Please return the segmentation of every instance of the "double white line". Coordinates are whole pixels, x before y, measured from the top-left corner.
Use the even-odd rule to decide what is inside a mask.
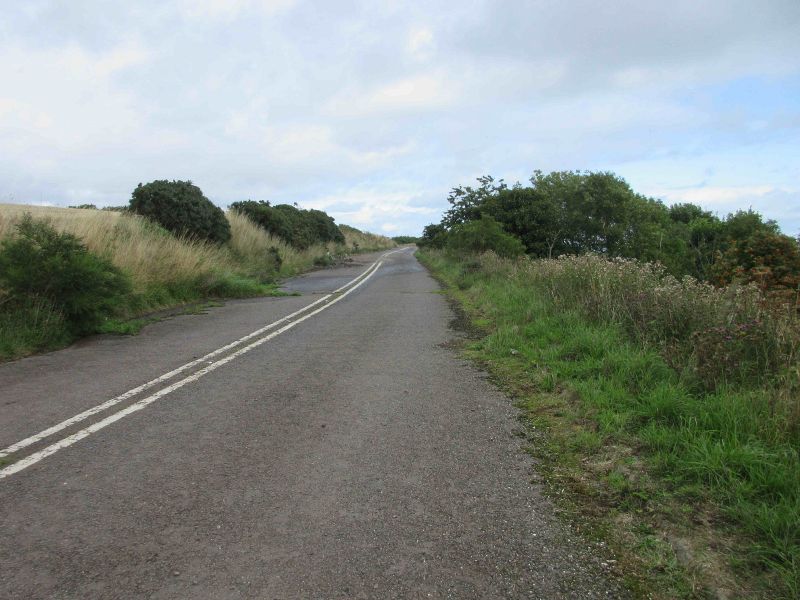
[[[121,419],[144,408],[172,392],[202,377],[325,310],[351,293],[367,281],[383,264],[380,258],[360,275],[343,286],[299,310],[267,325],[237,340],[124,393],[0,450],[0,458],[5,458],[72,426],[92,416],[102,412],[203,363],[208,363],[204,367],[142,399],[40,450],[22,458],[0,470],[0,479],[6,478],[79,441]],[[210,360],[254,338],[258,338],[220,359],[214,361]],[[276,330],[262,337],[258,337],[272,329]],[[384,254],[382,258],[395,252]]]

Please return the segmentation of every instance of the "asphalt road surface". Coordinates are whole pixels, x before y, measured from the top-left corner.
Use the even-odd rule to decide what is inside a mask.
[[[303,295],[234,301],[205,314],[178,316],[150,325],[135,337],[98,336],[57,352],[0,365],[0,456],[11,461],[0,468],[0,598],[547,598],[620,598],[619,588],[605,576],[593,548],[560,523],[532,480],[535,469],[512,434],[517,425],[512,404],[456,353],[449,342],[460,335],[447,326],[453,316],[437,285],[407,249],[362,257],[347,266],[315,272],[288,282],[286,287]]]

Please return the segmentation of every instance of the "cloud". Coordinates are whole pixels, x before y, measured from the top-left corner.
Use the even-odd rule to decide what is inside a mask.
[[[398,227],[397,232],[417,233],[445,209],[447,190],[485,173],[524,181],[533,169],[614,169],[635,183],[637,191],[664,190],[665,194],[724,207],[758,201],[773,217],[793,223],[792,197],[800,170],[796,136],[800,115],[800,35],[800,4],[793,0],[767,0],[756,7],[748,0],[677,1],[669,3],[519,0],[425,3],[287,0],[215,0],[120,3],[41,0],[10,4],[0,24],[0,197],[76,204],[83,199],[100,204],[124,202],[137,182],[166,177],[192,179],[220,205],[247,197],[327,205],[339,220],[368,228]]]
[[[288,10],[296,4],[296,0],[180,0],[179,7],[180,11],[188,18],[230,21],[237,17],[243,12],[249,10],[254,10],[263,15],[270,16]]]
[[[747,199],[762,197],[775,192],[791,193],[793,190],[779,189],[770,185],[758,185],[756,186],[745,186],[729,187],[715,186],[654,190],[647,192],[651,195],[667,199],[671,203],[692,203],[705,206],[728,205]]]
[[[412,57],[418,60],[427,60],[432,56],[435,50],[435,45],[433,32],[430,29],[423,27],[413,29],[409,32],[407,44],[407,50]]]
[[[330,113],[337,116],[354,117],[387,114],[409,111],[417,112],[443,109],[457,100],[457,83],[448,82],[446,74],[440,73],[428,73],[400,79],[370,89],[350,90],[338,95],[329,104]]]

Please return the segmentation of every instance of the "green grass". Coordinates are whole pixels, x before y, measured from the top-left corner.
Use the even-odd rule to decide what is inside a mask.
[[[744,597],[795,598],[800,591],[800,463],[796,435],[786,429],[784,414],[775,410],[774,395],[764,386],[717,387],[712,392],[698,388],[686,374],[667,365],[659,347],[637,341],[622,325],[611,320],[592,320],[581,310],[556,306],[545,290],[525,279],[477,267],[475,263],[428,252],[418,255],[487,335],[466,345],[465,354],[486,366],[504,388],[517,397],[529,435],[529,449],[538,459],[549,485],[572,518],[589,534],[608,541],[619,557],[618,572],[641,597],[704,598],[715,589],[729,589]]]
[[[216,276],[211,282],[200,279],[173,282],[169,285],[153,285],[144,292],[129,294],[117,308],[115,315],[102,322],[94,333],[124,335],[137,335],[143,327],[160,319],[159,317],[139,316],[159,309],[187,304],[198,306],[210,297],[220,299],[292,295],[279,289],[276,283],[263,283],[253,278],[231,273]],[[38,352],[58,349],[77,339],[57,310],[44,300],[33,299],[20,302],[8,300],[0,306],[0,361],[19,358]],[[205,307],[214,305],[206,302]]]
[[[62,346],[72,339],[68,328],[61,314],[48,302],[42,299],[30,300],[26,299],[21,301],[8,300],[0,305],[0,360],[20,357],[36,351],[45,351]]]

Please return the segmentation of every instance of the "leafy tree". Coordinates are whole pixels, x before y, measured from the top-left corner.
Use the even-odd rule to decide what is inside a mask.
[[[452,189],[448,197],[451,208],[443,215],[442,224],[446,229],[480,218],[481,212],[481,207],[486,200],[498,192],[508,188],[502,179],[496,182],[492,176],[482,176],[477,179],[479,185],[475,188],[468,186],[459,186]]]
[[[483,215],[480,219],[458,225],[448,234],[445,246],[448,250],[460,253],[480,254],[489,251],[493,251],[502,257],[511,258],[524,254],[525,248],[519,239],[505,232],[500,224],[488,215]]]
[[[453,189],[448,198],[450,205],[440,224],[425,227],[420,245],[437,248],[480,247],[482,236],[489,236],[490,228],[488,218],[499,224],[503,231],[522,242],[527,253],[538,258],[590,252],[660,262],[675,276],[689,274],[703,280],[726,281],[736,278],[761,282],[765,288],[796,289],[793,252],[797,245],[792,239],[781,235],[777,224],[750,210],[730,214],[723,220],[698,206],[686,203],[665,207],[661,202],[635,193],[623,179],[610,172],[565,171],[546,173],[534,171],[527,188],[517,184],[511,187],[489,176],[479,177],[477,186],[460,186]]]
[[[447,237],[447,230],[445,226],[441,224],[428,224],[423,230],[423,234],[418,244],[422,247],[428,247],[437,249],[441,249],[444,247]]]
[[[668,210],[669,217],[672,221],[681,223],[688,224],[697,219],[704,218],[709,219],[714,218],[712,213],[705,211],[698,206],[688,203],[679,203],[671,206]]]

